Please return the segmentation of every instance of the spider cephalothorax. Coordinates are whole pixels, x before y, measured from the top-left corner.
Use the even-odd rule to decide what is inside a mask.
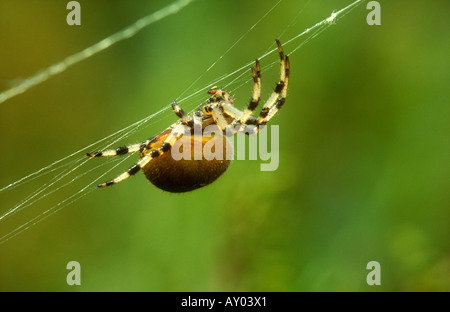
[[[212,136],[196,135],[195,128],[203,131],[210,126],[216,126],[224,135],[232,135],[238,132],[249,134],[257,133],[262,125],[266,124],[275,115],[285,102],[287,90],[289,73],[289,59],[284,54],[280,42],[276,40],[280,57],[280,79],[271,95],[262,108],[257,118],[252,115],[260,100],[261,82],[260,65],[257,59],[255,68],[251,67],[254,84],[252,98],[247,108],[243,111],[235,108],[232,97],[225,91],[215,87],[207,91],[212,96],[202,107],[190,115],[186,114],[174,100],[172,106],[173,111],[181,119],[159,134],[141,143],[100,152],[88,153],[89,157],[111,156],[127,154],[139,151],[141,160],[114,179],[98,185],[99,188],[119,183],[142,169],[147,178],[157,187],[170,192],[181,192],[190,191],[201,187],[210,184],[226,171],[230,163],[230,155],[232,148],[225,136],[216,135]],[[206,154],[208,149],[201,149],[202,155],[195,155],[195,148],[191,149],[191,159],[174,159],[169,151],[175,146],[194,146],[195,144],[220,146],[223,157],[213,159]]]

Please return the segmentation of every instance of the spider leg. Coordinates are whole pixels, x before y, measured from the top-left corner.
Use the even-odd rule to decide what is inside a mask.
[[[229,125],[227,126],[226,131],[227,136],[235,135],[236,133],[243,132],[247,135],[252,135],[259,132],[259,129],[258,124],[254,123],[241,123],[243,124],[237,123],[239,124]]]
[[[278,47],[280,58],[280,80],[277,84],[276,87],[271,95],[264,105],[258,117],[257,122],[261,124],[266,118],[274,105],[279,105],[277,110],[281,107],[285,100],[287,88],[286,77],[288,74],[288,66],[286,66],[286,63],[284,55],[280,41],[276,40]],[[273,114],[277,112],[275,111]]]
[[[223,107],[224,113],[233,118],[234,119],[230,126],[227,126],[227,131],[228,135],[233,135],[239,132],[244,131],[245,124],[251,119],[253,124],[257,121],[251,116],[256,108],[260,100],[261,86],[261,81],[260,64],[258,60],[256,60],[256,71],[254,67],[251,68],[254,84],[253,89],[253,93],[252,98],[246,110],[242,112],[236,109],[233,110],[225,105]]]
[[[283,105],[287,94],[287,90],[289,73],[289,58],[284,56],[281,44],[279,40],[275,40],[278,46],[280,57],[280,80],[277,84],[276,88],[262,108],[260,115],[256,118],[251,116],[253,112],[256,108],[260,99],[261,81],[259,63],[260,62],[256,61],[256,70],[252,68],[254,83],[253,97],[249,105],[239,119],[229,114],[225,109],[225,113],[235,118],[231,125],[236,127],[228,127],[227,131],[231,131],[230,135],[240,132],[245,132],[245,134],[251,135],[259,132],[259,126],[264,125],[274,116]]]
[[[261,81],[260,64],[258,60],[256,60],[256,71],[254,67],[251,68],[254,84],[253,89],[253,93],[252,98],[247,108],[243,113],[239,119],[235,119],[232,124],[234,125],[239,124],[245,124],[247,121],[251,116],[258,105],[259,101],[260,101],[261,87]]]
[[[120,175],[116,178],[100,184],[96,186],[100,187],[104,187],[119,183],[126,179],[135,174],[142,168],[148,164],[151,160],[161,155],[170,150],[174,143],[184,134],[183,129],[185,126],[181,123],[174,127],[171,133],[160,147],[151,151],[147,154],[136,164],[132,166],[125,172]]]
[[[222,115],[224,121],[221,122],[226,124],[225,127],[218,125],[226,135],[229,136],[233,135],[240,131],[240,128],[244,126],[236,121],[241,120],[243,113],[242,111],[227,103],[222,103],[217,107],[219,108],[214,111],[213,118],[216,120],[220,119]],[[227,116],[233,120],[230,124],[226,119]]]
[[[190,127],[192,127],[194,123],[191,117],[186,114],[177,103],[175,99],[174,101],[173,99],[172,108],[175,113],[184,123]]]
[[[89,157],[104,157],[121,155],[133,153],[138,151],[145,147],[147,143],[150,139],[145,142],[140,143],[122,147],[119,147],[115,149],[100,151],[85,154]]]
[[[287,89],[289,76],[289,60],[288,56],[286,56],[285,61],[286,66],[285,71],[285,75],[284,86],[281,92],[279,97],[276,102],[270,109],[267,114],[261,122],[260,120],[260,124],[266,124],[278,111],[283,105],[285,102],[286,97],[287,93]]]
[[[260,132],[260,126],[264,126],[278,111],[281,108],[285,101],[287,93],[287,89],[289,76],[289,59],[287,55],[285,58],[285,70],[284,85],[281,91],[279,96],[274,105],[271,106],[268,112],[264,118],[260,121],[260,115],[257,119],[253,117],[248,118],[245,123],[240,124],[240,127],[234,132],[245,132],[245,134],[250,135]]]
[[[242,118],[243,112],[232,105],[231,105],[227,103],[221,103],[219,107],[220,107],[221,111],[227,116],[231,117],[233,120],[232,125],[234,124],[238,124],[241,122],[235,122]]]
[[[226,103],[224,103],[219,106],[214,107],[212,110],[212,114],[214,119],[216,123],[226,136],[231,136],[239,132],[244,132],[247,134],[253,134],[259,131],[256,126],[249,127],[248,125],[257,125],[256,118],[248,118],[246,123],[239,123],[235,121],[239,120],[242,116],[243,112],[233,106]],[[234,120],[231,124],[226,121],[224,114],[230,117]]]
[[[217,125],[221,130],[225,132],[226,127],[228,126],[228,122],[227,122],[223,113],[221,109],[218,105],[214,105],[213,107],[212,105],[211,112],[212,116],[215,121]]]
[[[195,111],[193,115],[193,127],[191,127],[191,130],[196,129],[202,129],[203,124],[201,112],[199,111]]]

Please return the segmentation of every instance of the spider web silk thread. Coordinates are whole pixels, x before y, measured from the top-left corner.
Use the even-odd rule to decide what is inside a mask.
[[[88,188],[97,181],[94,180],[70,196],[54,205],[38,215],[27,221],[13,230],[4,235],[0,237],[0,244],[2,244],[25,231],[35,225],[69,205],[73,203],[79,199],[85,196],[89,193],[95,190],[95,188]],[[122,159],[114,166],[109,169],[105,172],[101,174],[98,178],[99,179],[101,178],[128,159],[132,154],[131,154]],[[75,180],[102,165],[100,165],[74,178],[69,182],[50,192],[54,192],[68,185]],[[45,197],[51,193],[48,193],[42,196]],[[42,197],[36,200],[36,201],[41,199]]]
[[[52,163],[0,189],[0,193],[14,188],[20,185],[57,169],[75,165],[73,168],[69,168],[46,184],[40,187],[11,209],[0,215],[0,224],[3,219],[20,211],[34,204],[41,199],[65,187],[84,175],[102,165],[83,173],[79,174],[68,182],[56,188],[45,193],[43,192],[85,164],[90,158],[86,161],[80,161],[81,157],[85,157],[84,152],[93,146],[108,141],[104,144],[105,148],[134,133],[139,128],[170,107],[169,105],[156,112],[93,143],[80,149],[75,152]],[[152,14],[137,21],[129,27],[76,54],[68,57],[62,62],[51,66],[43,71],[48,73],[45,78],[18,91],[8,90],[0,94],[0,104],[10,98],[23,92],[71,66],[109,47],[118,41],[129,38],[145,27],[165,17],[176,13],[194,0],[180,0]],[[118,166],[134,154],[130,154],[97,178],[68,197],[4,235],[0,236],[0,245],[16,236],[96,189],[91,185]],[[329,17],[324,19],[283,43],[285,46],[307,35],[309,36],[294,48],[290,50],[290,55],[307,43],[348,13],[366,0],[357,0],[340,10],[333,12]],[[237,75],[228,85],[242,78],[245,73],[239,73],[247,70],[254,62],[250,62],[210,82],[206,86],[199,88],[180,100],[180,103],[189,99],[217,83]],[[280,0],[254,24],[223,54],[206,70],[209,71],[219,61],[268,14],[283,0]],[[269,49],[257,59],[262,59],[277,51],[277,48]],[[264,67],[269,68],[280,62],[274,61]],[[198,77],[183,93],[187,92],[199,79]],[[80,157],[80,159],[73,160],[68,164],[63,163],[74,157]],[[63,70],[54,70],[60,65]],[[41,75],[39,74],[31,78]]]
[[[67,57],[62,61],[42,70],[34,75],[23,80],[17,85],[1,93],[0,94],[0,104],[13,97],[25,92],[31,88],[42,83],[53,76],[63,72],[68,68],[110,47],[119,41],[133,37],[137,33],[144,28],[170,15],[175,14],[192,2],[194,0],[179,0],[159,10],[136,21],[136,22],[122,30],[79,52]]]

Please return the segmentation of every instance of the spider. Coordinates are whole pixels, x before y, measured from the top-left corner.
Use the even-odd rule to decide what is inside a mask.
[[[141,143],[98,152],[86,153],[90,157],[98,157],[122,155],[139,151],[140,155],[140,161],[114,179],[98,185],[101,188],[119,183],[137,173],[141,169],[152,184],[163,190],[171,192],[183,192],[195,190],[211,183],[226,171],[231,161],[227,158],[223,160],[217,159],[208,160],[207,155],[200,155],[201,158],[174,160],[169,152],[175,143],[200,144],[204,147],[208,143],[223,143],[224,153],[229,154],[232,147],[226,138],[227,135],[233,135],[238,132],[243,132],[247,134],[254,134],[272,118],[284,104],[286,97],[289,73],[289,58],[284,55],[280,41],[276,40],[280,57],[280,79],[271,95],[263,106],[258,117],[252,115],[260,100],[261,83],[260,64],[257,59],[255,67],[251,67],[253,79],[253,91],[252,98],[246,109],[242,111],[234,107],[233,98],[225,91],[216,87],[211,88],[208,92],[211,96],[202,107],[188,116],[174,100],[172,104],[172,108],[179,120],[161,133]],[[216,125],[225,136],[216,135],[212,137],[193,135],[183,136],[186,128],[193,134],[195,128],[201,127],[202,131],[209,125]]]

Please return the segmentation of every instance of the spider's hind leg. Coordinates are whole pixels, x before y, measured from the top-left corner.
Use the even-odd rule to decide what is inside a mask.
[[[100,151],[85,154],[89,157],[105,157],[123,155],[133,153],[139,151],[144,147],[145,147],[148,142],[150,139],[145,142],[131,145],[127,146],[119,147],[115,149]]]
[[[144,167],[153,159],[162,155],[170,150],[175,142],[184,134],[184,129],[185,125],[181,124],[176,125],[171,132],[159,148],[147,151],[140,161],[131,167],[125,172],[120,175],[116,178],[100,184],[96,186],[100,187],[104,187],[119,183],[133,175],[137,173],[140,169]],[[146,147],[143,149],[146,150]]]
[[[129,145],[127,146],[119,147],[115,149],[100,151],[85,154],[89,157],[103,157],[118,156],[122,155],[129,154],[139,151],[141,152],[144,149],[149,147],[151,143],[155,141],[156,136],[154,136],[141,143]]]

